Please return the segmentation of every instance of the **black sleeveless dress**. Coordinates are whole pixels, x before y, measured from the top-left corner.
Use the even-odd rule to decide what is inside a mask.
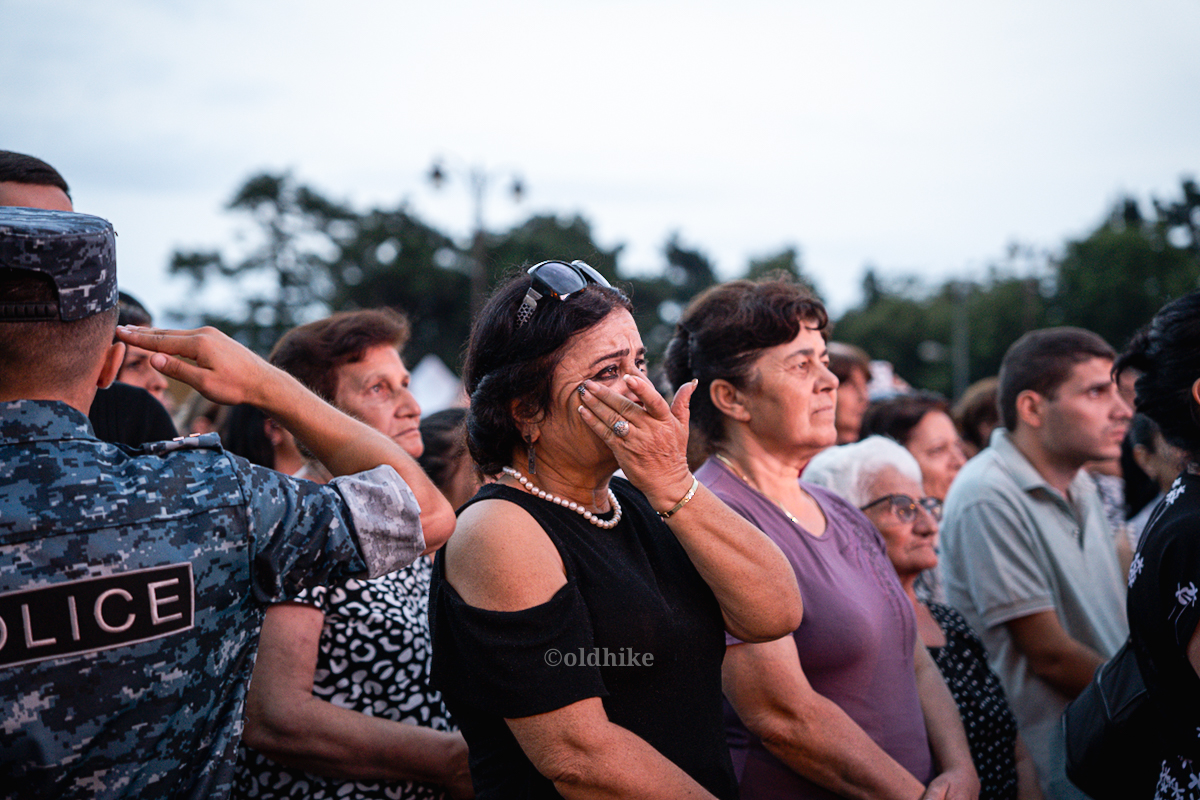
[[[490,611],[465,604],[446,580],[443,553],[437,555],[431,589],[432,677],[469,745],[472,776],[478,799],[559,798],[551,782],[541,776],[521,750],[504,720],[544,713],[590,697],[601,697],[609,720],[633,732],[719,798],[737,798],[737,789],[723,729],[720,673],[725,644],[723,620],[716,600],[677,540],[640,493],[625,480],[614,478],[611,485],[623,509],[622,521],[611,530],[601,530],[572,511],[503,484],[486,484],[468,504],[495,497],[515,503],[530,513],[557,547],[566,569],[568,583],[543,605],[515,612]]]

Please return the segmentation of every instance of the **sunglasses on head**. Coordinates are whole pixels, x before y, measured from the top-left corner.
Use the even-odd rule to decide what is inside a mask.
[[[566,300],[589,285],[597,285],[604,288],[612,288],[611,284],[597,271],[585,262],[578,260],[567,262],[555,260],[547,260],[534,265],[527,270],[532,279],[532,283],[517,312],[517,328],[522,327],[532,316],[538,305],[539,301],[546,297],[552,297],[562,301]]]
[[[918,507],[922,508],[936,521],[940,522],[942,518],[943,502],[933,497],[927,497],[916,499],[904,494],[890,494],[879,498],[861,507],[860,510],[864,511],[874,506],[884,503],[890,503],[893,512],[901,523],[907,524],[914,522],[918,514]]]

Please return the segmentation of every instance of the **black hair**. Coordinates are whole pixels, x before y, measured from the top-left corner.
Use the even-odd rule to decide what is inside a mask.
[[[70,191],[67,183],[60,173],[47,163],[35,157],[10,151],[0,150],[0,182],[11,182],[32,185],[59,187],[70,199]]]
[[[1114,375],[1130,367],[1142,371],[1136,382],[1136,410],[1158,424],[1165,441],[1182,449],[1192,458],[1200,451],[1200,416],[1192,390],[1200,376],[1200,290],[1194,291],[1163,306],[1147,326],[1136,334],[1125,351],[1114,364]]]
[[[699,380],[690,402],[691,425],[711,446],[724,440],[724,415],[711,403],[710,386],[714,380],[723,379],[740,388],[748,388],[754,380],[752,365],[764,350],[794,340],[804,324],[823,332],[829,322],[824,305],[802,285],[783,278],[772,278],[758,281],[738,280],[711,287],[695,298],[684,312],[666,349],[664,364],[667,377],[675,390],[692,379]]]
[[[630,301],[621,291],[590,285],[564,301],[543,297],[527,323],[517,327],[517,311],[533,280],[521,269],[499,286],[474,321],[464,360],[463,383],[470,400],[467,422],[467,443],[474,461],[485,475],[494,475],[511,463],[513,451],[524,444],[517,420],[538,420],[550,409],[552,377],[570,338],[597,325],[617,308],[632,312]]]
[[[92,370],[112,342],[117,318],[117,308],[113,307],[81,319],[67,322],[57,319],[30,321],[0,321],[0,384],[44,388],[67,386]],[[57,288],[51,276],[29,270],[0,267],[0,302],[57,305],[59,297]]]
[[[131,295],[123,291],[118,292],[118,306],[119,310],[118,325],[129,325],[141,327],[146,327],[152,325],[152,317],[144,305]]]
[[[1146,447],[1151,453],[1157,452],[1155,434],[1161,430],[1158,425],[1153,419],[1142,413],[1136,413],[1131,420],[1127,435],[1130,445]]]
[[[249,404],[238,404],[230,408],[218,428],[223,447],[231,453],[241,456],[254,464],[273,469],[275,461],[273,446],[265,431],[266,415],[258,408]]]
[[[1068,378],[1074,366],[1094,358],[1113,360],[1116,353],[1103,338],[1093,332],[1073,327],[1058,327],[1037,330],[1026,333],[1010,346],[1003,358],[1000,369],[997,401],[1002,424],[1010,432],[1016,430],[1018,419],[1016,407],[1018,395],[1028,389],[1052,400],[1061,386]]]
[[[872,435],[883,435],[903,445],[907,446],[913,430],[928,413],[935,411],[941,411],[949,416],[949,403],[939,395],[930,392],[920,391],[913,393],[900,395],[872,402],[864,415],[860,432],[860,439],[865,439]]]
[[[419,427],[424,449],[417,461],[435,485],[443,491],[453,476],[459,461],[466,452],[465,423],[467,412],[465,408],[454,407],[442,410],[422,418]]]

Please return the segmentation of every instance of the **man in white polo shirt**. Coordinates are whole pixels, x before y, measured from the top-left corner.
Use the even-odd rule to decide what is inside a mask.
[[[949,602],[963,613],[988,646],[990,664],[1002,679],[1047,798],[1085,798],[1066,778],[1060,716],[1064,706],[1089,683],[1097,666],[1114,654],[1126,638],[1125,592],[1114,539],[1093,480],[1081,469],[1087,461],[1116,458],[1131,415],[1110,374],[1115,352],[1100,336],[1078,328],[1056,328],[1029,332],[1010,347],[1002,362],[998,397],[1002,426],[993,432],[989,446],[960,471],[947,497],[942,528],[943,568]]]

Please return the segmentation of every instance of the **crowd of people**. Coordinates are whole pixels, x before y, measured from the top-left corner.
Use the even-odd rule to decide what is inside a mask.
[[[691,300],[663,354],[646,353],[626,295],[583,261],[547,261],[511,272],[476,317],[462,366],[465,406],[422,416],[403,355],[410,322],[394,308],[342,312],[287,332],[264,360],[215,330],[164,331],[118,282],[114,229],[101,218],[74,212],[66,180],[40,159],[0,150],[0,796],[16,798],[866,798],[1027,800],[1088,797],[1068,777],[1061,715],[1105,661],[1130,642],[1160,721],[1144,798],[1200,798],[1200,592],[1197,587],[1200,420],[1200,291],[1167,304],[1120,355],[1098,335],[1074,327],[1029,331],[1010,346],[998,375],[975,384],[955,403],[896,381],[880,386],[867,352],[833,340],[821,301],[785,277],[718,284]],[[648,373],[649,355],[662,355],[662,376]],[[167,382],[195,393],[181,404]]]

